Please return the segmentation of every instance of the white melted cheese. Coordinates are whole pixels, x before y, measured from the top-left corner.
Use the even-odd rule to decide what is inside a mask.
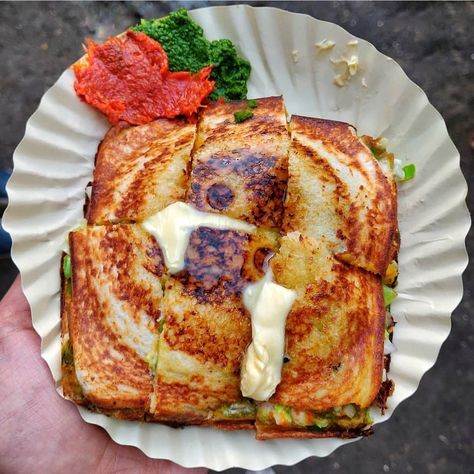
[[[244,396],[259,401],[266,401],[272,396],[281,380],[281,374],[285,343],[285,325],[287,316],[296,297],[296,292],[272,282],[272,274],[269,270],[263,279],[249,286],[244,290],[243,297],[244,305],[251,314],[252,330],[252,342],[248,348],[242,364],[241,375],[241,391]]]
[[[199,227],[209,227],[219,229],[242,231],[249,233],[255,231],[255,226],[236,219],[233,219],[223,215],[203,212],[196,210],[191,206],[182,202],[175,202],[144,221],[142,225],[146,231],[152,234],[156,239],[162,251],[166,266],[171,274],[176,273],[184,269],[185,263],[185,255],[192,232]]]

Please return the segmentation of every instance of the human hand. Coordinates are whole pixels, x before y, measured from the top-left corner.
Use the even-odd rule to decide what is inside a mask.
[[[40,339],[32,326],[29,305],[21,289],[20,278],[18,277],[0,304],[0,473],[76,473],[86,474],[98,472],[181,474],[204,474],[207,469],[185,469],[169,461],[150,459],[135,447],[117,445],[102,428],[84,422],[73,404],[61,398],[55,390],[53,379],[46,364],[40,355]]]

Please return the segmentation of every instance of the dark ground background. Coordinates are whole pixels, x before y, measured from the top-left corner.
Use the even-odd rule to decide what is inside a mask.
[[[443,346],[436,366],[424,377],[416,394],[400,406],[390,421],[376,427],[376,435],[340,449],[326,459],[311,458],[294,467],[274,467],[276,473],[378,473],[474,473],[473,386],[474,335],[473,304],[473,265],[464,274],[465,297],[453,316],[453,328],[450,336]],[[272,5],[337,23],[355,35],[366,39],[401,65],[410,77],[424,89],[430,100],[445,118],[451,136],[461,154],[461,166],[469,184],[474,183],[474,35],[474,3],[388,2],[370,3],[323,2],[253,2],[259,5]],[[36,108],[42,95],[54,82],[65,68],[81,55],[81,41],[86,36],[101,40],[123,30],[143,17],[158,17],[182,5],[190,9],[216,3],[195,1],[162,3],[42,2],[0,2],[0,168],[12,167],[12,152],[23,136],[26,120]],[[16,268],[8,257],[0,258],[0,296],[4,294],[16,275]],[[472,229],[466,242],[470,255],[474,249],[474,234]],[[469,209],[474,210],[474,196],[472,188],[468,198]],[[242,471],[234,469],[227,472],[235,474]]]

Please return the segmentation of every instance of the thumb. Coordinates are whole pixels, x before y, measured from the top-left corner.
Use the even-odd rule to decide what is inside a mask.
[[[161,465],[161,470],[157,471],[164,474],[205,474],[209,471],[205,468],[185,468],[173,463],[174,462],[168,461],[163,460],[159,461]]]
[[[32,327],[30,307],[22,290],[20,276],[17,276],[14,282],[4,297],[0,302],[0,330],[12,329],[16,330],[21,329],[31,329]]]

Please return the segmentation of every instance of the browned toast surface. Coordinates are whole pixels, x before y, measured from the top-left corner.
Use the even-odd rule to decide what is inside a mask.
[[[145,125],[137,126],[129,126],[122,123],[111,128],[100,145],[97,155],[93,179],[92,194],[88,212],[88,221],[92,224],[141,221],[157,212],[173,202],[183,200],[187,184],[187,171],[190,160],[190,154],[194,142],[196,125],[179,120],[160,119]]]
[[[84,396],[87,401],[102,409],[140,408],[143,412],[147,406],[152,386],[152,376],[147,358],[150,352],[154,350],[162,295],[160,279],[163,269],[161,252],[154,239],[137,226],[133,225],[89,227],[70,234],[72,273],[72,301],[68,302],[68,332],[73,354],[75,373]]]
[[[210,104],[201,114],[198,124],[198,132],[193,157],[188,201],[198,209],[209,212],[217,212],[261,226],[280,228],[287,177],[287,159],[289,140],[287,129],[285,108],[281,96],[256,100],[257,106],[252,109],[253,117],[241,123],[235,123],[234,113],[248,107],[247,101],[240,101]]]
[[[270,261],[277,282],[297,291],[298,296],[288,316],[286,324],[286,354],[289,360],[283,367],[281,382],[270,401],[302,410],[324,411],[336,407],[352,404],[362,407],[369,406],[377,394],[382,380],[385,311],[380,277],[358,268],[339,261],[323,247],[297,233],[293,233],[283,238],[279,254]]]
[[[176,425],[201,425],[230,430],[257,428],[257,439],[331,437],[356,437],[367,433],[363,409],[371,405],[381,388],[385,318],[382,283],[388,264],[397,257],[399,242],[397,222],[397,187],[393,174],[393,156],[376,157],[371,153],[369,137],[361,141],[350,124],[293,115],[289,126],[282,97],[257,98],[255,108],[246,101],[208,103],[194,124],[179,120],[158,120],[142,126],[117,125],[110,130],[98,149],[87,227],[69,234],[73,279],[62,281],[63,389],[65,396],[92,409],[122,419],[136,419]],[[298,293],[285,325],[286,347],[281,381],[268,404],[296,417],[291,421],[263,416],[263,405],[244,398],[239,390],[242,359],[252,339],[251,320],[241,298],[246,286],[262,278],[269,264],[275,282]],[[140,223],[175,201],[184,201],[201,211],[221,214],[256,225],[255,233],[198,227],[191,235],[182,272],[168,273],[158,244]],[[303,423],[334,411],[343,419],[320,429],[316,425]],[[352,424],[337,410],[352,406],[358,409],[358,423]],[[234,113],[248,108],[254,116],[237,124]]]
[[[392,258],[391,247],[397,231],[397,221],[396,190],[373,155],[357,136],[353,127],[345,123],[297,116],[293,116],[290,123],[291,143],[289,155],[289,176],[283,228],[286,232],[297,231],[318,241],[324,240],[342,260],[375,273],[384,274]]]
[[[161,336],[155,386],[155,401],[152,411],[157,419],[179,422],[218,422],[221,416],[218,410],[229,404],[244,401],[240,391],[240,372],[243,355],[251,340],[250,318],[242,303],[241,292],[245,285],[261,277],[263,273],[258,255],[260,249],[267,252],[276,250],[277,240],[270,232],[261,232],[251,235],[239,232],[200,228],[192,234],[186,257],[186,268],[182,273],[168,278],[165,285],[165,294],[162,309],[165,323]]]

